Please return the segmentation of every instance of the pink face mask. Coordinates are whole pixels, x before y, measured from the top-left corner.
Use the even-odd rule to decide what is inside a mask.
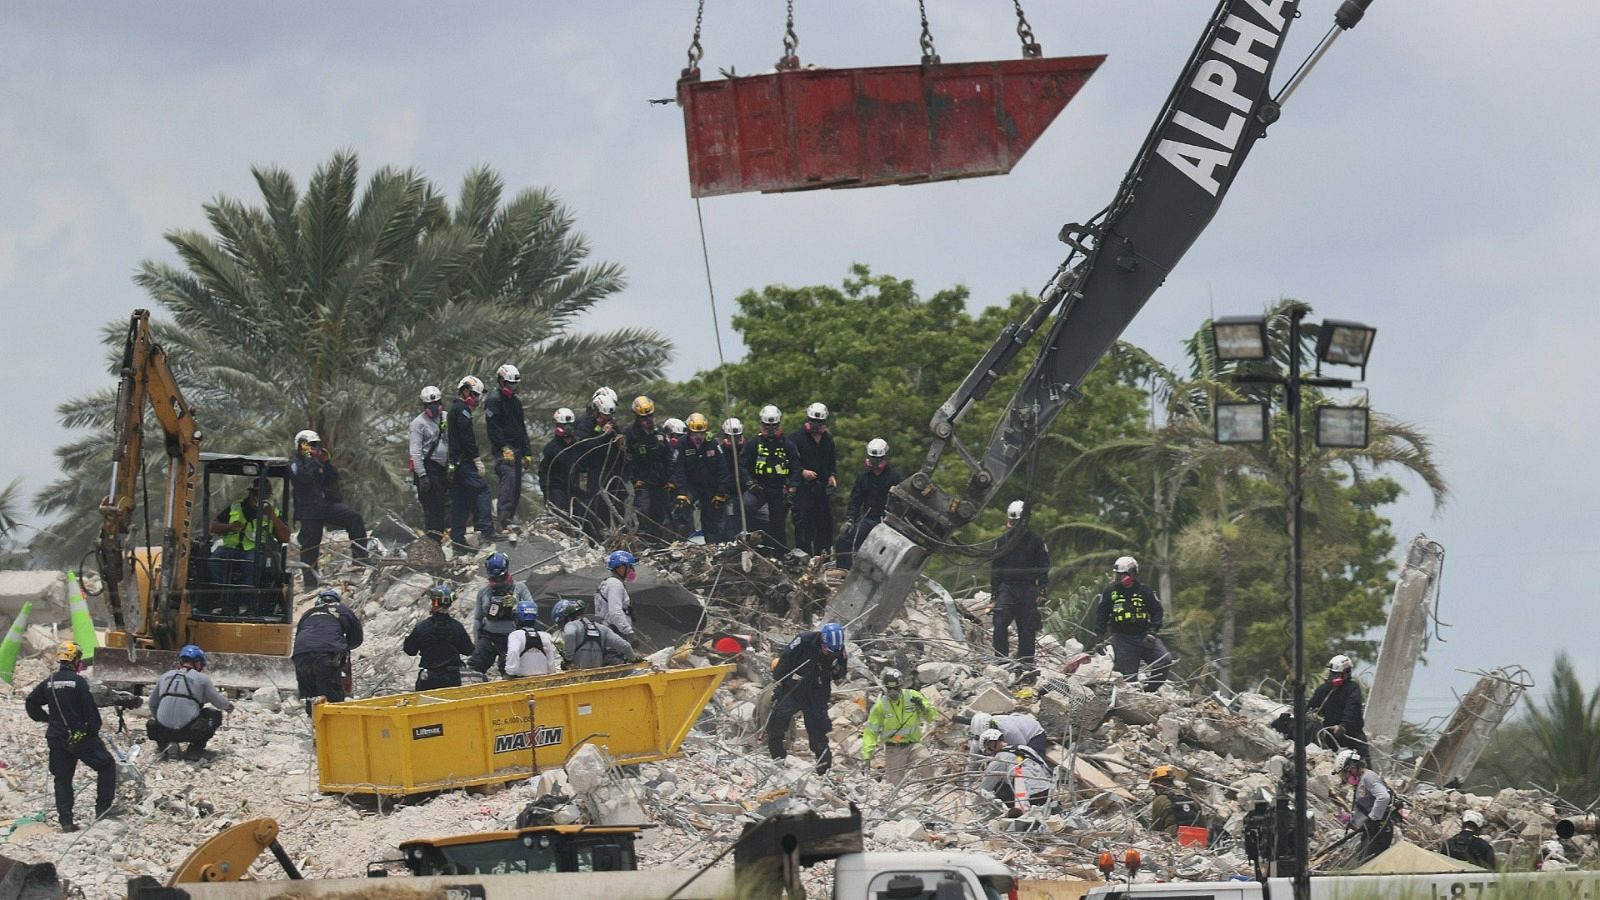
[[[630,568],[626,573],[624,580],[628,582],[634,581],[636,577],[636,571]]]
[[[468,393],[462,400],[469,409],[474,409],[478,406],[480,398],[477,394]]]
[[[1360,780],[1360,776],[1355,773],[1347,773],[1345,777],[1346,784],[1353,786],[1358,784]]]

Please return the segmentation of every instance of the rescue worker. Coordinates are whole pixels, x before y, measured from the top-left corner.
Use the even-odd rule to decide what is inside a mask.
[[[666,437],[655,425],[655,404],[647,395],[640,395],[632,401],[631,408],[635,418],[624,433],[627,455],[623,470],[633,486],[633,502],[638,529],[641,533],[660,538],[667,538],[667,495],[664,484],[670,479],[671,454]]]
[[[177,668],[163,674],[156,683],[148,702],[151,715],[146,727],[147,735],[157,743],[157,752],[164,755],[174,743],[187,743],[185,757],[193,761],[207,756],[206,744],[222,725],[225,714],[233,705],[204,672],[206,661],[202,648],[192,643],[180,648]]]
[[[489,582],[477,594],[474,619],[475,647],[467,663],[468,667],[480,673],[488,673],[490,666],[497,663],[502,675],[506,674],[507,644],[509,636],[517,627],[515,613],[516,605],[523,601],[532,602],[533,598],[526,585],[515,580],[510,570],[510,560],[504,553],[495,552],[484,561]]]
[[[505,672],[511,678],[543,675],[559,671],[559,666],[556,640],[552,635],[541,630],[537,604],[531,599],[516,602],[514,612],[517,628],[508,635]]]
[[[548,508],[564,516],[570,517],[576,514],[575,499],[582,495],[578,480],[578,465],[580,452],[576,439],[575,416],[571,409],[562,406],[553,413],[554,428],[552,438],[543,448],[538,469],[539,487]]]
[[[447,449],[448,462],[447,469],[451,482],[451,539],[458,552],[472,552],[466,542],[466,525],[469,517],[474,519],[481,546],[487,546],[501,539],[495,531],[489,489],[483,477],[477,438],[473,428],[472,414],[482,401],[485,386],[477,376],[467,375],[458,381],[458,396],[448,413],[446,431],[450,437]]]
[[[450,612],[456,594],[448,583],[439,582],[428,589],[424,595],[429,603],[429,614],[415,625],[403,642],[402,649],[405,654],[419,657],[419,669],[414,689],[418,691],[459,686],[462,682],[461,673],[463,657],[473,652],[474,645],[465,628]]]
[[[1098,632],[1104,634],[1109,633],[1113,651],[1114,670],[1130,682],[1136,682],[1141,663],[1150,664],[1144,686],[1145,692],[1153,692],[1166,682],[1173,659],[1158,635],[1164,621],[1164,608],[1153,591],[1138,581],[1138,563],[1132,556],[1122,556],[1115,561],[1113,581],[1100,593],[1098,603]]]
[[[210,534],[221,536],[221,546],[210,553],[209,574],[213,583],[222,586],[217,606],[242,616],[251,614],[256,600],[255,589],[260,587],[260,557],[271,539],[282,545],[290,540],[290,530],[270,501],[260,501],[260,481],[252,480],[247,487],[245,497],[220,512],[210,526]],[[241,586],[248,590],[236,590],[234,586]]]
[[[78,831],[75,820],[73,779],[78,762],[82,762],[96,773],[95,819],[110,815],[114,803],[117,777],[116,763],[99,735],[102,720],[86,679],[81,675],[82,653],[77,643],[68,641],[58,645],[58,669],[33,689],[24,701],[27,714],[33,721],[47,723],[48,768],[54,783],[54,796],[62,832]]]
[[[925,775],[931,754],[921,743],[927,728],[938,720],[938,714],[919,691],[902,687],[903,674],[896,668],[885,668],[880,676],[885,692],[871,707],[863,731],[861,758],[868,766],[881,744],[884,758],[884,777],[889,783],[899,785],[906,777],[919,778]]]
[[[1364,731],[1364,713],[1361,687],[1353,677],[1353,661],[1346,655],[1340,654],[1330,658],[1326,680],[1316,688],[1306,707],[1319,718],[1321,725],[1316,734],[1317,744],[1331,750],[1352,749],[1365,756],[1369,750]]]
[[[760,434],[746,445],[741,460],[741,474],[756,496],[759,505],[765,507],[764,544],[770,552],[781,554],[788,551],[787,521],[789,497],[793,491],[794,463],[790,455],[790,445],[781,428],[782,413],[775,405],[766,405],[760,411]]]
[[[1040,536],[1027,525],[1024,501],[1018,500],[1008,505],[1005,527],[1009,533],[1004,540],[1008,547],[994,559],[991,568],[991,582],[994,653],[1004,658],[1010,654],[1009,629],[1014,622],[1017,630],[1017,659],[1024,667],[1033,667],[1037,634],[1043,624],[1039,604],[1046,594],[1050,568],[1049,552]]]
[[[1481,832],[1485,825],[1484,815],[1474,810],[1467,810],[1461,814],[1461,830],[1443,842],[1439,852],[1447,856],[1467,862],[1485,869],[1492,870],[1496,869],[1496,856],[1492,845],[1481,836]]]
[[[1353,787],[1353,812],[1341,812],[1338,816],[1339,821],[1350,829],[1361,832],[1361,841],[1357,863],[1371,859],[1389,847],[1393,839],[1393,820],[1397,805],[1393,793],[1378,775],[1366,766],[1360,753],[1352,749],[1343,749],[1335,756],[1334,771],[1347,784]]]
[[[593,616],[607,625],[636,649],[640,646],[641,637],[635,630],[633,605],[625,583],[633,581],[636,577],[637,559],[633,553],[619,549],[608,554],[606,564],[610,574],[600,582],[596,590],[591,607]]]
[[[837,485],[837,457],[835,445],[827,423],[829,413],[825,403],[815,402],[807,406],[805,423],[790,443],[791,464],[796,471],[794,478],[793,511],[795,526],[795,546],[813,556],[823,555],[831,550],[834,532],[830,498]]]
[[[754,527],[749,525],[749,510],[743,501],[749,486],[740,468],[740,461],[745,445],[744,428],[741,418],[729,417],[721,423],[722,436],[719,441],[720,459],[720,476],[718,493],[737,502],[724,504],[723,522],[719,530],[720,540],[729,540]]]
[[[429,384],[420,391],[421,410],[408,427],[408,464],[424,514],[425,536],[440,545],[448,525],[450,484],[448,473],[449,455],[441,391],[438,387]]]
[[[984,754],[986,750],[978,739],[986,730],[993,729],[1000,731],[1007,745],[1025,745],[1033,749],[1040,758],[1047,759],[1049,740],[1044,729],[1036,717],[1027,713],[1015,713],[998,715],[979,712],[973,714],[969,724],[974,739],[972,749],[975,754]]]
[[[664,520],[665,537],[669,540],[685,540],[693,530],[693,515],[689,504],[676,502],[680,491],[673,474],[683,448],[688,442],[687,424],[683,420],[673,417],[663,422],[663,434],[667,449],[667,467],[663,491],[665,515]]]
[[[297,680],[298,696],[303,700],[307,715],[311,715],[314,699],[320,697],[331,703],[343,702],[347,698],[345,675],[350,653],[364,642],[364,632],[361,621],[343,601],[339,591],[329,588],[319,593],[315,604],[303,614],[297,624],[292,654]]]
[[[343,501],[338,474],[320,437],[315,431],[303,430],[295,435],[296,453],[289,470],[293,487],[294,517],[302,526],[296,538],[301,548],[301,562],[306,566],[303,576],[306,589],[319,585],[319,559],[323,535],[328,527],[344,530],[350,539],[351,557],[358,562],[365,562],[368,556],[367,535],[362,515]]]
[[[1150,808],[1150,828],[1175,835],[1179,827],[1208,827],[1204,810],[1194,797],[1181,789],[1177,782],[1182,776],[1182,771],[1171,765],[1160,765],[1152,771],[1148,783],[1155,795]]]
[[[989,794],[1007,806],[1006,817],[1011,818],[1019,817],[1034,807],[1048,807],[1053,786],[1052,769],[1042,755],[1027,745],[1008,744],[1000,730],[991,727],[980,734],[979,742],[990,759],[980,784],[980,792]]]
[[[623,469],[626,458],[626,438],[615,420],[617,395],[610,387],[601,387],[594,392],[588,412],[577,422],[576,431],[580,446],[579,464],[586,477],[586,515],[590,536],[598,540],[611,528],[624,510],[627,498],[623,478]]]
[[[902,480],[902,475],[890,465],[888,457],[888,444],[883,438],[874,438],[868,442],[863,470],[857,474],[848,505],[846,521],[840,531],[835,547],[844,568],[850,568],[854,555],[874,527],[883,520],[890,490]]]
[[[832,725],[828,709],[832,683],[845,677],[847,664],[844,629],[839,623],[826,623],[820,630],[803,633],[792,639],[779,658],[774,669],[776,684],[771,711],[766,724],[767,743],[772,759],[786,758],[788,730],[796,714],[802,715],[817,774],[824,774],[832,767],[832,751],[827,737]]]
[[[720,447],[709,436],[709,421],[702,413],[690,413],[685,422],[688,437],[680,446],[674,460],[672,481],[678,491],[673,497],[674,508],[686,512],[692,530],[695,508],[699,511],[699,532],[707,543],[720,541],[720,527],[727,496],[720,490],[722,462]]]
[[[587,604],[580,598],[559,600],[552,610],[552,617],[562,634],[560,652],[566,669],[585,669],[625,664],[638,659],[628,642],[603,622],[585,614]]]
[[[498,489],[497,515],[502,533],[513,526],[520,501],[522,479],[525,469],[532,467],[532,455],[522,402],[516,394],[521,374],[516,366],[508,363],[497,368],[496,377],[498,388],[485,402],[485,426],[490,451],[493,456]]]
[[[1565,871],[1577,868],[1565,857],[1565,849],[1560,841],[1552,839],[1543,842],[1540,846],[1539,857],[1535,865],[1535,871],[1550,872]]]

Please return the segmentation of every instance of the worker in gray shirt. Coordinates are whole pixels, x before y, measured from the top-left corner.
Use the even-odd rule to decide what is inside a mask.
[[[584,615],[586,604],[581,598],[559,600],[552,610],[552,616],[561,634],[561,654],[567,670],[594,668],[617,665],[637,661],[638,657],[628,642],[607,625],[594,617]]]
[[[1021,745],[1031,747],[1039,757],[1044,758],[1048,752],[1049,740],[1042,726],[1034,716],[1024,713],[999,715],[977,712],[972,715],[970,726],[973,737],[971,752],[975,754],[988,755],[978,739],[987,730],[992,728],[1001,731],[1008,746]]]
[[[441,543],[448,521],[450,484],[447,472],[448,446],[442,402],[442,393],[438,387],[430,385],[422,389],[420,396],[422,409],[409,426],[409,467],[424,514],[425,535],[436,543]]]
[[[526,584],[514,580],[507,555],[496,551],[488,557],[485,564],[489,579],[488,584],[478,592],[475,614],[475,650],[466,663],[468,668],[485,674],[497,660],[502,675],[506,675],[507,647],[510,634],[518,629],[515,613],[516,606],[523,601],[534,602]]]
[[[631,647],[638,649],[641,637],[636,633],[631,598],[625,586],[625,582],[634,580],[637,560],[633,553],[626,550],[615,550],[608,555],[607,566],[611,574],[602,581],[596,591],[592,604],[591,615],[608,626],[627,641]]]
[[[147,735],[157,742],[157,753],[164,753],[175,743],[188,743],[185,758],[192,760],[200,759],[209,755],[205,745],[221,726],[224,712],[231,709],[231,702],[216,687],[210,677],[203,672],[206,662],[202,648],[191,643],[180,650],[178,668],[161,675],[148,701],[153,718],[147,723]]]

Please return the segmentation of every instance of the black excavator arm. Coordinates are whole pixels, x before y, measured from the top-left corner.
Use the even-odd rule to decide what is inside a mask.
[[[1080,395],[1081,384],[1212,219],[1250,150],[1279,117],[1281,104],[1340,32],[1354,26],[1372,0],[1343,0],[1329,34],[1279,97],[1270,94],[1270,79],[1299,6],[1298,0],[1221,0],[1111,203],[1088,223],[1064,225],[1060,237],[1072,250],[1033,303],[1010,324],[929,423],[933,438],[921,468],[891,492],[885,521],[874,529],[855,556],[852,571],[830,606],[829,619],[875,631],[896,617],[929,555],[947,543],[956,529],[973,520],[1030,452],[1066,404]],[[954,427],[1016,363],[1041,329],[1044,341],[984,448],[975,452],[960,443]],[[963,491],[950,494],[933,483],[936,466],[947,451],[955,451],[971,473]]]

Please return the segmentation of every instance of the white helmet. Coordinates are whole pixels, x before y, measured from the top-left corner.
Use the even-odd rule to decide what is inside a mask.
[[[1114,564],[1114,571],[1118,574],[1124,574],[1137,571],[1139,567],[1137,560],[1133,557],[1124,555],[1118,558]]]
[[[1023,515],[1025,507],[1024,501],[1020,500],[1015,500],[1008,505],[1007,510],[1007,518],[1014,520],[1021,519]]]
[[[442,392],[437,386],[429,385],[423,388],[420,393],[420,400],[424,403],[429,403],[440,402],[442,399]]]
[[[1540,846],[1540,851],[1541,859],[1545,860],[1554,859],[1565,861],[1564,849],[1560,842],[1552,839],[1544,841]]]
[[[902,671],[893,667],[885,667],[880,674],[880,679],[886,687],[900,687],[904,677]]]
[[[471,390],[473,393],[481,395],[485,392],[485,386],[481,379],[472,375],[467,375],[460,379],[457,386],[458,394],[463,390]]]
[[[868,458],[883,458],[887,456],[888,450],[888,445],[886,441],[880,438],[874,438],[868,442],[866,450]]]
[[[1000,741],[1004,742],[1004,737],[1000,729],[990,728],[982,732],[979,737],[980,745],[986,749],[991,742]]]
[[[508,363],[501,366],[497,369],[496,376],[499,381],[514,384],[520,382],[520,373],[516,366]]]
[[[814,402],[807,407],[806,412],[807,419],[817,421],[826,421],[829,415],[827,406],[820,402]]]
[[[602,415],[609,416],[614,414],[616,406],[616,401],[614,396],[609,396],[601,395],[594,398],[592,404],[597,414]]]
[[[1475,828],[1480,829],[1486,825],[1485,818],[1481,813],[1475,810],[1466,810],[1461,817],[1462,826],[1471,826]]]
[[[556,424],[573,424],[575,421],[575,415],[570,408],[563,407],[557,409],[554,413],[553,418]]]
[[[687,433],[687,425],[683,420],[676,418],[669,418],[663,424],[663,430],[667,433],[673,435],[680,436]]]
[[[1349,673],[1353,670],[1353,662],[1347,655],[1339,654],[1331,658],[1328,664],[1329,671]]]
[[[1348,748],[1339,751],[1334,760],[1334,768],[1335,772],[1342,773],[1353,765],[1363,765],[1363,761],[1358,751]]]
[[[301,444],[310,443],[318,444],[321,443],[321,438],[315,431],[307,429],[299,432],[295,435],[294,441],[297,446]]]
[[[744,427],[740,418],[730,417],[723,421],[721,427],[723,434],[730,436],[742,436],[744,432]]]
[[[781,422],[782,414],[778,407],[770,404],[763,407],[760,411],[759,416],[760,420],[763,425],[776,425]]]
[[[603,386],[595,390],[591,398],[591,403],[596,405],[601,398],[608,398],[614,407],[618,400],[618,396],[615,390],[607,386]]]
[[[991,714],[980,712],[974,712],[970,722],[970,732],[974,737],[978,737],[990,729],[993,718]]]

